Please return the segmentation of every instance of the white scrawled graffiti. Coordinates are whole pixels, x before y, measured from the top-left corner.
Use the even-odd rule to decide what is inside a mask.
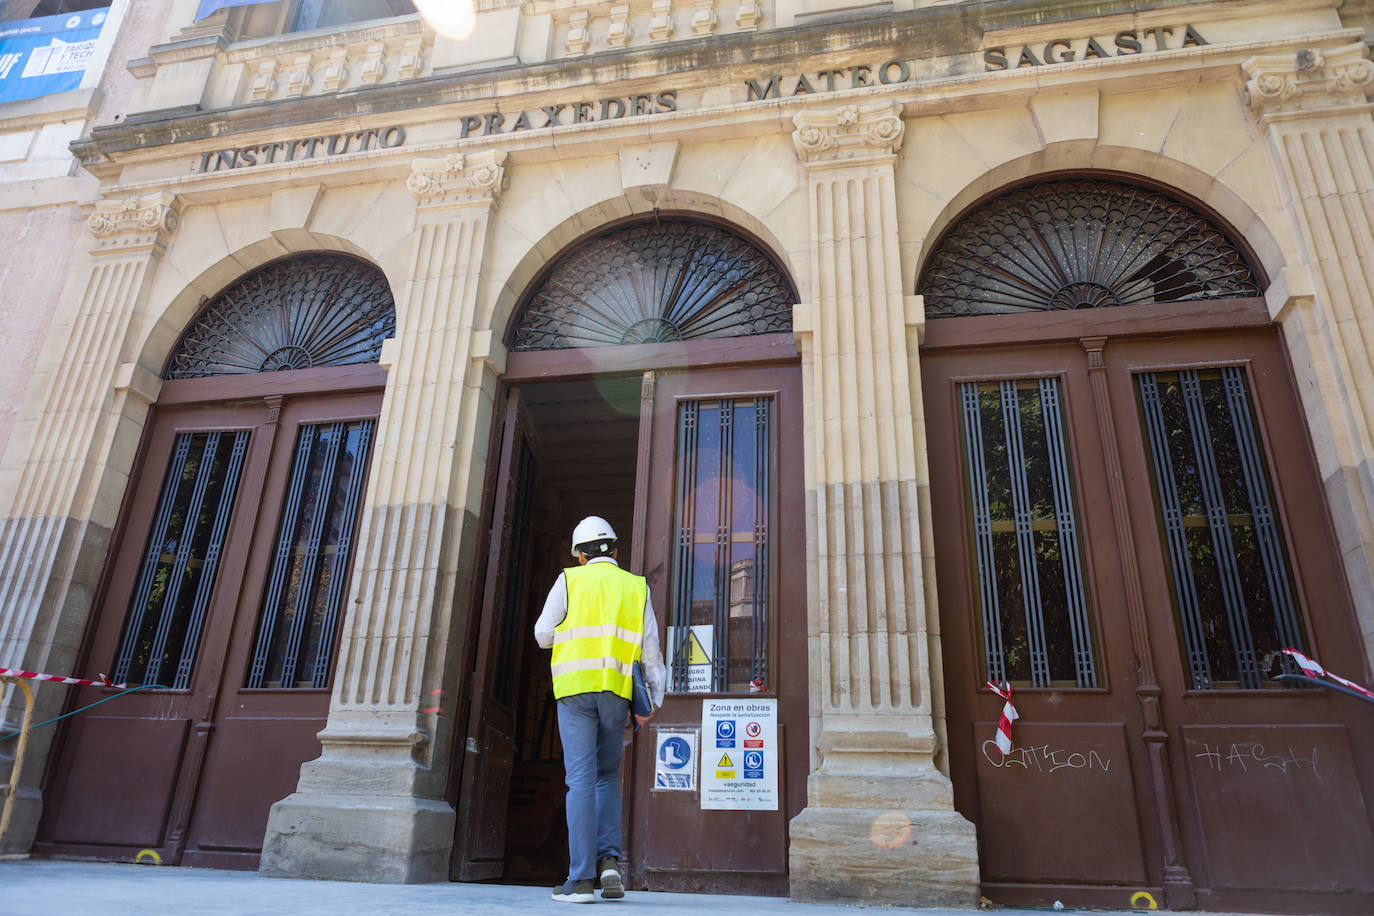
[[[1271,770],[1287,775],[1307,770],[1319,780],[1323,778],[1318,767],[1318,748],[1313,746],[1308,756],[1298,756],[1292,747],[1287,748],[1287,754],[1279,753],[1275,754],[1267,753],[1264,745],[1257,742],[1243,742],[1213,745],[1207,742],[1201,742],[1202,752],[1194,755],[1198,759],[1206,759],[1208,768],[1216,772],[1235,771],[1246,773],[1253,771]]]
[[[983,743],[982,752],[986,760],[996,768],[1016,767],[1050,774],[1062,770],[1099,769],[1108,773],[1112,758],[1104,758],[1095,750],[1089,750],[1085,753],[1044,745],[1028,747],[1013,747],[1008,754],[1002,755],[997,748],[995,740],[989,739]]]

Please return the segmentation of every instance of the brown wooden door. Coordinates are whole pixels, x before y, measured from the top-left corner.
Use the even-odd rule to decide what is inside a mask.
[[[1290,690],[1264,678],[1266,658],[1288,641],[1299,642],[1334,670],[1364,671],[1345,582],[1280,339],[1270,327],[1146,338],[1130,335],[1129,319],[1105,314],[1080,323],[1118,335],[1055,341],[1053,329],[1012,345],[971,347],[996,319],[971,319],[961,347],[952,325],[922,357],[929,424],[951,767],[959,810],[978,823],[985,894],[1001,902],[1126,906],[1142,891],[1163,905],[1232,909],[1368,911],[1374,851],[1367,798],[1374,789],[1374,727],[1355,701],[1318,690]],[[1015,684],[1014,751],[1003,757],[992,740],[1002,702],[983,683],[1003,676]]]
[[[634,885],[657,889],[786,893],[788,823],[805,805],[805,780],[809,766],[806,648],[804,499],[803,495],[801,373],[796,365],[658,373],[654,394],[651,427],[642,442],[640,500],[644,502],[643,574],[647,577],[667,657],[673,654],[671,630],[675,613],[694,615],[699,593],[715,596],[725,585],[696,578],[702,569],[726,561],[731,584],[746,565],[759,583],[766,568],[771,587],[755,594],[753,616],[735,614],[736,595],[724,616],[750,626],[719,625],[715,654],[721,665],[710,691],[689,692],[670,677],[667,701],[653,722],[634,737],[623,774],[630,786],[625,843]],[[777,698],[780,748],[779,803],[777,811],[702,811],[699,793],[653,791],[657,730],[701,728],[704,702],[712,698],[744,698],[754,669],[766,672],[766,690],[753,696]],[[713,506],[694,531],[710,528],[712,545],[687,532],[683,505]],[[700,549],[694,573],[682,562],[679,547],[690,542],[689,553]],[[736,417],[728,431],[718,420],[726,413]]]
[[[37,851],[124,858],[152,848],[164,862],[255,868],[270,805],[294,790],[301,764],[321,752],[316,736],[326,719],[334,648],[337,642],[381,391],[332,395],[271,396],[230,403],[159,407],[148,436],[93,620],[86,667],[109,671],[113,679],[162,685],[120,697],[73,718],[62,733],[47,784]],[[164,399],[208,395],[212,381],[222,397],[259,386],[260,380],[214,380],[167,384]],[[356,388],[359,369],[312,371],[305,388]],[[114,695],[107,689],[88,688],[73,696],[73,706]]]
[[[932,491],[950,752],[958,808],[979,825],[980,862],[986,894],[1023,884],[1128,886],[1161,894],[1159,846],[1149,808],[1148,764],[1139,741],[1143,724],[1134,693],[1132,646],[1104,466],[1082,351],[1075,342],[1028,349],[937,352],[923,358],[926,408],[930,427]],[[987,680],[1013,682],[1013,701],[1022,716],[1013,726],[1014,752],[1004,757],[993,741],[1003,701],[984,685]],[[1013,481],[1006,467],[1019,448],[1042,479]],[[1035,579],[1046,588],[1030,601],[1043,611],[1034,623],[1015,602]],[[988,665],[985,633],[1002,640],[1001,669]],[[982,455],[970,454],[967,424],[976,416]],[[977,507],[970,498],[969,477],[988,481]],[[1079,895],[1074,904],[1108,902]]]
[[[462,754],[463,762],[452,872],[460,880],[481,880],[501,877],[505,867],[509,789],[516,748],[516,709],[521,680],[519,662],[522,643],[528,636],[524,612],[531,584],[533,494],[536,474],[535,452],[529,419],[521,404],[519,389],[510,389],[506,400],[487,566],[479,610],[480,624]]]

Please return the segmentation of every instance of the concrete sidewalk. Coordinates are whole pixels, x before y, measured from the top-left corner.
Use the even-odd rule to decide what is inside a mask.
[[[479,884],[389,885],[260,877],[256,872],[45,860],[0,861],[0,916],[31,916],[38,913],[131,916],[174,914],[282,914],[286,916],[346,916],[350,914],[421,916],[425,914],[580,913],[583,907],[551,901],[550,888]],[[967,916],[975,911],[795,904],[783,898],[638,892],[630,890],[622,902],[598,901],[597,906],[614,907],[615,914],[656,914],[660,916],[761,916],[823,914],[861,910],[877,913],[962,914]]]

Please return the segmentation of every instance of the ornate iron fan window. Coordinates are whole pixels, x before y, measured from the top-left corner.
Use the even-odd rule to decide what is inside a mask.
[[[395,308],[385,276],[376,267],[347,257],[323,254],[302,256],[274,263],[239,281],[216,297],[189,328],[173,356],[166,378],[176,379],[377,362],[382,342],[395,333]]]
[[[534,292],[521,313],[511,341],[517,351],[644,343],[750,335],[790,331],[793,296],[788,283],[768,257],[756,246],[719,228],[680,219],[619,229],[595,239],[566,257]]]
[[[934,253],[920,285],[928,316],[937,317],[1131,305],[1174,301],[1260,296],[1256,275],[1239,250],[1220,229],[1193,210],[1158,193],[1119,182],[1097,179],[1062,179],[1022,187],[984,205],[953,226]]]

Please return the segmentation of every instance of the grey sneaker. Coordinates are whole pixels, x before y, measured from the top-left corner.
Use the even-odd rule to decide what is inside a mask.
[[[592,880],[587,879],[578,881],[567,880],[561,885],[553,889],[552,899],[556,901],[575,903],[592,903],[596,901]]]
[[[598,867],[603,899],[622,899],[625,895],[623,882],[617,858],[607,855],[599,860]]]

